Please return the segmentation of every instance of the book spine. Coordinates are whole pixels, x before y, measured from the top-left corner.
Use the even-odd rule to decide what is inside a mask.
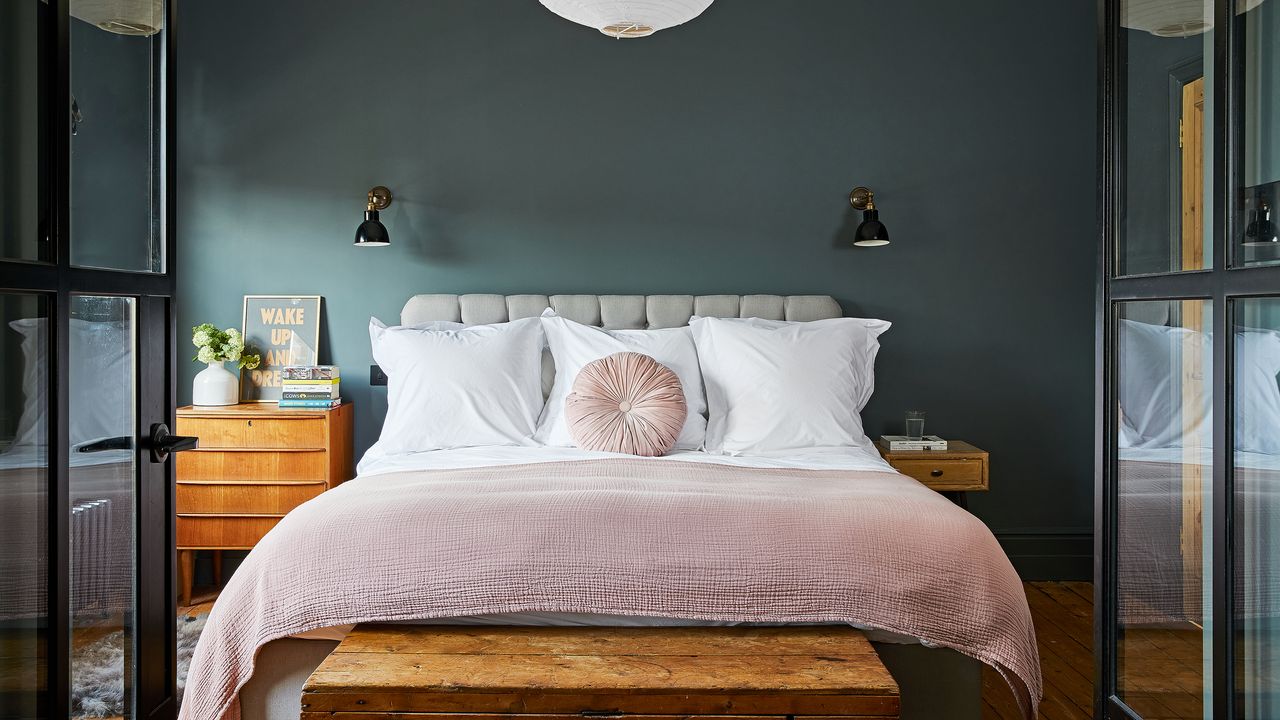
[[[922,441],[912,440],[896,440],[889,442],[890,447],[894,449],[933,449],[946,448],[948,444],[944,441],[938,441],[926,440]]]
[[[327,408],[336,407],[341,404],[341,399],[327,400],[301,400],[283,399],[278,402],[279,407],[306,408]]]
[[[337,379],[340,375],[338,366],[287,366],[281,370],[282,376],[286,379]]]
[[[329,401],[338,399],[337,393],[317,393],[295,392],[286,391],[282,393],[281,399],[288,400],[306,400]]]
[[[338,385],[341,380],[337,378],[329,379],[302,379],[282,378],[282,384],[288,385],[292,384],[310,386]]]

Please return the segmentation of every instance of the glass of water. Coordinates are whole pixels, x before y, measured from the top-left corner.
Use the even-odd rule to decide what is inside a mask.
[[[905,421],[907,439],[914,440],[920,440],[924,437],[925,411],[912,410],[906,412]]]

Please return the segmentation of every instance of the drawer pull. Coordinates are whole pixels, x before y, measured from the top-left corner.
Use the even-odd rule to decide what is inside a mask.
[[[933,477],[941,477],[945,472],[941,469],[934,469],[929,473]]]
[[[251,427],[253,426],[253,422],[251,419],[247,421],[247,426]]]

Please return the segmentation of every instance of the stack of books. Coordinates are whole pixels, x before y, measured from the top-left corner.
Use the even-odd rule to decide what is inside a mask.
[[[282,408],[296,408],[325,409],[335,407],[341,404],[339,386],[340,378],[338,366],[319,365],[317,366],[286,366],[282,371],[282,393],[278,405]]]
[[[922,450],[945,451],[949,448],[947,441],[935,435],[926,435],[918,439],[913,439],[904,435],[885,435],[880,438],[881,445],[890,451],[903,451]]]

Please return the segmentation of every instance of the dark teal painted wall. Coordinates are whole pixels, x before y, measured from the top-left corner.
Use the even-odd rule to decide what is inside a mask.
[[[899,431],[905,408],[928,409],[930,431],[971,440],[993,451],[992,493],[972,500],[973,511],[1009,537],[1072,536],[1091,527],[1095,143],[1094,5],[1089,2],[812,0],[719,0],[698,21],[642,41],[616,41],[557,18],[534,0],[380,0],[345,2],[184,0],[178,26],[178,220],[181,327],[205,321],[238,326],[244,293],[306,293],[326,296],[326,359],[344,368],[343,394],[357,402],[359,451],[377,438],[386,393],[366,386],[369,315],[393,321],[406,298],[417,292],[829,293],[851,314],[889,318],[873,400],[865,413],[868,432]],[[872,186],[895,244],[881,249],[853,249],[847,193],[855,183]],[[380,251],[350,246],[367,188],[391,186],[397,200],[383,216],[396,244]],[[195,363],[182,367],[187,393]]]

